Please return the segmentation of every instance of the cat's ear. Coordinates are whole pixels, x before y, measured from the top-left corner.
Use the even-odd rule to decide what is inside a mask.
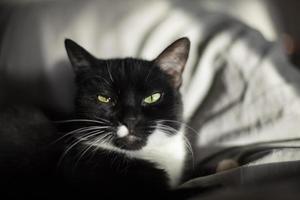
[[[70,61],[76,74],[87,70],[91,68],[92,64],[92,62],[95,58],[88,52],[82,47],[73,41],[69,39],[65,39],[65,47]]]
[[[190,42],[188,38],[184,37],[177,40],[167,47],[154,61],[163,71],[172,77],[172,83],[174,87],[178,89],[181,85],[182,81],[182,73],[183,71],[188,58],[190,46]]]

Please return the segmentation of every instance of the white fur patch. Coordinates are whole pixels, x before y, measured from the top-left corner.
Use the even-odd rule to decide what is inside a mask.
[[[120,125],[117,130],[117,136],[121,138],[126,136],[130,133],[129,132],[128,128],[124,125]]]
[[[149,161],[156,164],[157,168],[165,170],[169,178],[169,185],[174,188],[179,182],[183,171],[186,154],[186,151],[184,137],[184,132],[180,131],[175,135],[168,135],[160,130],[156,129],[149,137],[146,145],[141,150],[133,151],[126,150],[118,148],[108,143],[90,144],[98,147],[104,149],[116,152],[123,153],[130,157],[144,160]]]
[[[183,171],[184,163],[186,155],[186,150],[183,135],[183,131],[178,132],[177,134],[172,136],[168,135],[161,131],[155,130],[149,137],[146,146],[139,151],[134,151],[129,153],[134,157],[146,160],[153,162],[157,164],[158,168],[162,169],[166,171],[169,177],[170,181],[170,186],[172,187],[176,186],[179,182]]]

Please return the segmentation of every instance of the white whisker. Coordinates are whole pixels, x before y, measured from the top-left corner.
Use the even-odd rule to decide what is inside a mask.
[[[106,62],[106,67],[109,74],[110,79],[113,84],[114,82],[114,81],[111,73],[109,69],[108,62]]]
[[[76,165],[77,166],[79,162],[83,157],[91,148],[95,146],[95,144],[99,141],[98,137],[92,144],[87,145],[87,148],[86,148],[81,152],[79,157],[76,162],[75,167],[76,169]],[[92,134],[89,135],[92,136],[98,135],[103,133],[103,131],[98,131]],[[104,138],[110,134],[110,133],[110,132],[103,135],[99,136],[100,139]]]
[[[81,140],[87,140],[87,139],[96,135],[96,133],[92,134],[89,134],[83,137],[78,140],[77,140],[70,145],[64,152],[60,158],[58,162],[58,166],[60,165],[64,158],[68,153],[71,149],[77,145],[83,141]]]
[[[106,134],[105,137],[98,136],[100,137],[96,139],[95,142],[94,141],[91,145],[95,147],[93,151],[93,155],[91,156],[95,156],[94,155],[99,148],[100,147],[96,144],[106,143],[105,142],[109,143],[112,141],[108,139],[110,139],[110,138],[113,139],[114,137],[112,133],[113,132],[110,132]],[[108,138],[106,138],[107,136]]]
[[[54,144],[66,137],[71,135],[84,133],[85,132],[93,130],[97,130],[106,129],[110,127],[111,126],[87,126],[89,127],[84,127],[76,129],[66,133],[62,136],[57,139],[53,142],[51,143]]]
[[[102,124],[105,124],[105,122],[108,123],[110,123],[108,120],[100,118],[96,118],[100,120],[83,119],[76,119],[64,120],[54,121],[54,123],[61,123],[76,122],[90,122]],[[101,120],[103,121],[98,121]]]
[[[191,156],[192,162],[192,166],[194,170],[195,163],[193,162],[195,162],[194,159],[194,154],[193,149],[188,139],[189,138],[185,138],[187,137],[183,135],[183,137],[185,141],[185,145],[187,148]]]
[[[174,128],[164,124],[161,123],[164,122],[169,122],[167,121],[179,123],[185,125],[184,123],[172,120],[158,120],[156,121],[157,125],[155,126],[151,126],[149,127],[155,128],[155,127],[162,131],[163,132],[167,134],[173,134],[178,132],[179,131]],[[184,135],[183,134],[184,143],[187,149],[191,156],[192,161],[192,165],[194,169],[194,155],[192,146],[190,142],[186,136]]]
[[[198,134],[198,133],[195,129],[183,122],[175,120],[157,120],[157,122],[166,122],[177,123],[182,125],[192,131],[193,133]]]

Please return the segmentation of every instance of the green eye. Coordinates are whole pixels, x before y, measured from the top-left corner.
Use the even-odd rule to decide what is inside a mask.
[[[102,103],[108,103],[112,100],[111,99],[110,97],[106,97],[101,95],[98,95],[98,100]]]
[[[161,93],[155,93],[147,97],[142,101],[147,104],[151,104],[157,102],[161,97]]]

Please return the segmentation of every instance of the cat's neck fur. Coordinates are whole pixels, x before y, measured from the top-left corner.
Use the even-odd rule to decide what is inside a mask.
[[[179,184],[184,170],[185,163],[187,150],[186,149],[184,137],[184,131],[182,127],[179,132],[175,135],[167,135],[159,130],[155,130],[153,134],[148,138],[147,145],[140,150],[133,151],[129,151],[117,148],[111,145],[107,144],[96,144],[99,148],[115,152],[121,153],[130,158],[133,158],[145,160],[155,164],[158,169],[162,169],[167,173],[169,180],[169,186],[172,188]]]

